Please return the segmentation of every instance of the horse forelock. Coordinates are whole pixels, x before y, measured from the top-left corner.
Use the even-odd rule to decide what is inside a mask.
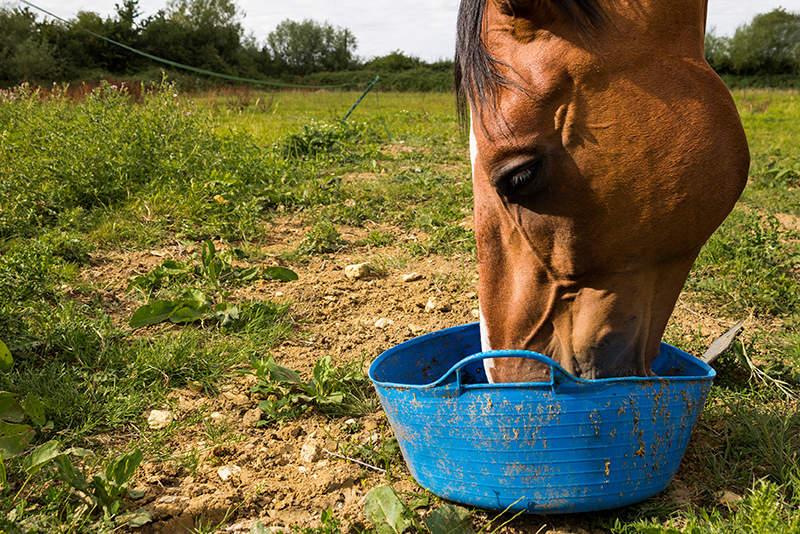
[[[468,126],[470,105],[474,108],[494,112],[496,108],[496,97],[501,86],[520,86],[501,71],[501,67],[509,67],[492,56],[483,39],[483,30],[485,7],[490,0],[462,0],[460,6],[458,15],[454,72],[458,115],[463,128]],[[602,29],[606,21],[606,15],[599,0],[508,0],[515,8],[533,7],[544,2],[552,2],[585,42],[595,39],[596,31]]]

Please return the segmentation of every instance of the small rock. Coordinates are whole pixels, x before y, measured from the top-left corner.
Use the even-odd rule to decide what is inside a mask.
[[[189,500],[189,497],[180,496],[174,495],[167,495],[159,498],[156,502],[159,504],[171,504],[185,501]]]
[[[450,304],[446,302],[441,301],[435,297],[429,297],[424,309],[426,313],[431,313],[435,311],[447,312],[451,310],[452,308]]]
[[[241,474],[241,468],[235,465],[231,465],[229,466],[224,466],[220,467],[217,471],[218,476],[224,481],[226,481],[233,476]]]
[[[427,302],[424,309],[426,313],[432,313],[436,308],[436,298],[434,297],[430,297]]]
[[[416,281],[422,279],[422,275],[416,272],[412,272],[414,273],[407,274],[402,276],[403,283],[404,282],[411,282]]]
[[[261,419],[262,415],[262,411],[258,406],[246,412],[243,417],[242,421],[245,426],[254,428],[258,423]]]
[[[231,401],[234,405],[239,406],[248,406],[252,403],[249,398],[245,395],[228,391],[222,394],[223,397]]]
[[[424,331],[424,327],[414,324],[409,324],[408,326],[410,331],[414,334],[418,334]]]
[[[743,497],[735,493],[728,491],[726,491],[719,497],[718,502],[721,504],[729,506],[734,505],[743,499]]]
[[[370,271],[370,263],[362,263],[360,264],[355,264],[346,266],[344,271],[345,275],[348,279],[362,279],[367,277]]]
[[[480,317],[480,310],[478,309],[472,309],[471,312],[472,317],[476,319],[479,319]]]
[[[250,519],[248,520],[242,521],[233,525],[229,526],[224,529],[225,532],[236,533],[246,533],[260,531],[253,529],[254,525],[259,521],[256,519]]]
[[[387,328],[389,326],[393,325],[394,323],[391,319],[385,318],[381,318],[376,321],[374,325],[376,328],[383,329]]]
[[[173,422],[174,418],[173,414],[169,411],[153,410],[150,414],[148,418],[148,424],[149,428],[153,430],[157,430],[165,428]]]
[[[276,291],[275,293],[275,297],[278,298],[285,296],[283,295],[285,294],[281,291]]]
[[[308,439],[304,444],[301,449],[300,454],[300,460],[305,463],[314,463],[320,459],[322,454],[320,445],[318,441],[312,439]]]

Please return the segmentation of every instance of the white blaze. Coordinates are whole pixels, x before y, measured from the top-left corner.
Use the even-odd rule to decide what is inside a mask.
[[[474,124],[470,114],[470,137],[469,141],[471,165],[474,179],[474,172],[478,151],[477,140],[474,131]],[[488,333],[484,317],[481,310],[480,315],[480,329],[481,347],[483,352],[491,350],[488,337]],[[494,359],[484,359],[484,367],[489,383],[494,383],[491,371],[494,367]]]

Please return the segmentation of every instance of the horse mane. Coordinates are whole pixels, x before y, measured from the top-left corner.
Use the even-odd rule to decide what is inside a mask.
[[[506,65],[492,56],[487,49],[482,37],[482,33],[485,5],[489,0],[462,0],[458,14],[456,48],[454,65],[455,87],[459,120],[462,125],[467,125],[469,117],[470,102],[484,108],[494,110],[498,88],[502,86],[515,86],[519,85],[501,72],[500,67]],[[554,2],[563,15],[573,26],[584,41],[588,38],[593,39],[595,30],[601,29],[606,20],[605,14],[600,4],[600,0],[544,0]],[[543,0],[509,0],[517,5]]]

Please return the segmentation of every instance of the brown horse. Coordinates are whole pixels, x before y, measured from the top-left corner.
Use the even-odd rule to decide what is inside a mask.
[[[480,283],[481,326],[484,349],[525,349],[547,354],[576,376],[590,379],[630,375],[647,376],[680,290],[703,244],[731,211],[746,182],[750,158],[742,126],[728,89],[703,58],[706,0],[461,0],[456,55],[456,87],[464,112],[472,116],[471,144]],[[541,381],[547,369],[523,359],[497,359],[486,366],[491,382]]]

